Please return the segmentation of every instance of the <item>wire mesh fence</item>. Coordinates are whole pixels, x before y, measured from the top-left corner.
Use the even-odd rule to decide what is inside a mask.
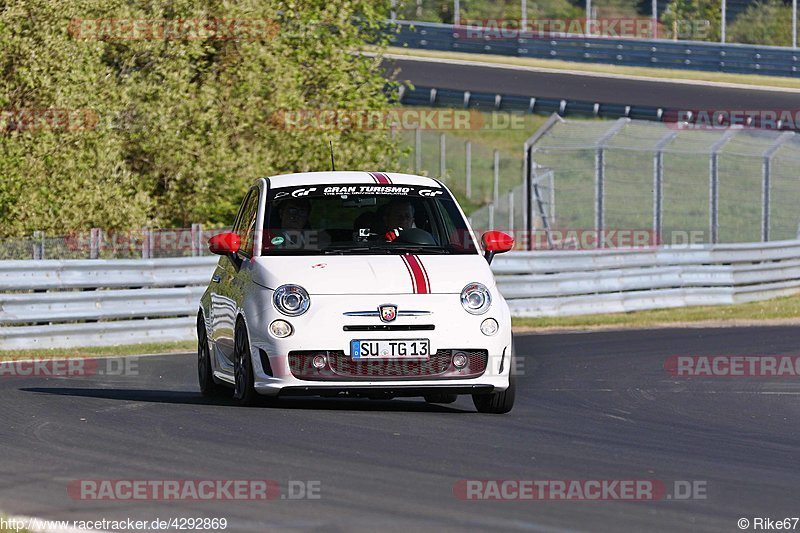
[[[617,0],[592,0],[568,4],[556,2],[533,2],[529,0],[516,0],[499,2],[492,0],[392,0],[391,19],[398,20],[455,24],[474,29],[473,32],[489,40],[522,36],[526,32],[539,38],[567,34],[579,34],[637,39],[654,38],[681,41],[699,41],[795,47],[797,42],[796,16],[792,2],[733,0],[721,0],[705,8],[688,8],[669,0],[658,0],[650,2],[621,2]]]
[[[688,129],[688,125],[658,123],[620,119],[614,122],[557,120],[549,124],[530,147],[532,184],[544,168],[553,172],[553,200],[544,215],[550,228],[543,228],[543,217],[532,217],[530,229],[571,230],[599,232],[648,230],[656,242],[664,244],[700,244],[768,241],[797,238],[800,219],[800,140],[796,133],[742,128]]]
[[[144,228],[140,230],[126,231],[106,231],[99,228],[93,228],[85,232],[73,232],[67,235],[49,236],[40,231],[34,232],[29,238],[0,240],[0,260],[57,259],[151,259],[158,258],[200,256],[209,254],[206,243],[211,236],[225,230],[225,228],[204,228],[199,224],[193,224],[191,228],[165,229]]]
[[[605,245],[599,238],[611,232],[646,233],[646,245],[666,244],[677,245],[768,241],[800,239],[800,134],[743,128],[689,129],[679,125],[632,120],[566,120],[554,115],[526,144],[527,149],[512,153],[450,133],[415,130],[397,132],[409,149],[399,168],[441,179],[452,190],[478,232],[496,228],[517,233],[517,248],[595,247]],[[190,228],[111,232],[98,229],[54,237],[36,231],[28,238],[0,241],[0,259],[87,259],[179,257],[205,255],[207,239],[223,229],[207,229],[196,223]],[[590,243],[584,236],[595,235]]]

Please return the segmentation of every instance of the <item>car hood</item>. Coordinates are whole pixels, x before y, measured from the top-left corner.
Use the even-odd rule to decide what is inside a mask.
[[[485,259],[478,254],[460,255],[381,255],[258,257],[253,281],[263,286],[274,289],[283,284],[296,284],[302,286],[312,295],[361,294],[459,294],[468,283],[479,282],[491,288],[494,284],[493,275]]]

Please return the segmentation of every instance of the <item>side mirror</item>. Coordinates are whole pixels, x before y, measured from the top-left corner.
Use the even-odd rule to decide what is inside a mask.
[[[222,255],[227,255],[234,254],[238,252],[241,244],[239,235],[231,232],[226,232],[213,236],[209,241],[209,249],[213,254]]]
[[[513,248],[514,240],[512,236],[500,231],[488,231],[482,235],[482,242],[485,253],[484,252],[484,257],[490,265],[495,254],[507,252]]]

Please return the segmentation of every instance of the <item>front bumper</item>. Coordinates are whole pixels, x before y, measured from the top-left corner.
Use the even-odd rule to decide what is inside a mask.
[[[511,325],[507,307],[501,298],[496,299],[492,309],[484,315],[470,315],[463,310],[457,295],[444,294],[408,295],[390,295],[312,296],[312,307],[301,317],[287,318],[270,309],[259,314],[246,311],[251,342],[255,390],[263,395],[334,395],[342,393],[371,396],[379,392],[392,396],[419,396],[434,392],[453,392],[457,394],[474,394],[503,390],[508,387],[511,363]],[[355,340],[407,340],[420,338],[430,339],[431,354],[447,354],[446,363],[431,356],[430,364],[424,365],[396,359],[376,364],[367,372],[350,361],[350,341]],[[395,303],[399,309],[426,310],[431,314],[420,316],[399,316],[392,324],[398,330],[384,331],[346,331],[353,326],[381,326],[380,318],[344,316],[344,312],[376,309],[387,302]],[[315,373],[291,358],[289,354],[311,354],[315,353],[336,354],[340,359],[330,365],[336,372]],[[277,339],[268,334],[268,324],[278,318],[291,322],[294,334],[284,339]],[[468,351],[471,365],[459,371],[449,363],[454,351]],[[496,335],[487,336],[480,332],[480,323],[487,318],[494,318],[501,326]],[[484,354],[482,367],[478,362],[477,353]]]

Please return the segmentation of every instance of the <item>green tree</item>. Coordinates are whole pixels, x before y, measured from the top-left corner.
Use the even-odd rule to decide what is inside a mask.
[[[334,141],[338,168],[394,169],[399,148],[385,131],[369,132],[356,127],[291,129],[273,119],[281,110],[386,110],[390,105],[378,59],[358,54],[369,42],[386,43],[379,30],[389,4],[378,0],[246,1],[155,0],[135,2],[123,0],[0,0],[0,109],[88,109],[97,116],[97,127],[73,131],[66,128],[15,128],[12,120],[0,125],[0,235],[20,235],[38,229],[59,233],[96,226],[120,230],[144,225],[185,226],[192,222],[230,224],[247,185],[260,176],[293,171],[325,170],[329,168],[328,141]],[[90,19],[204,19],[269,20],[273,30],[250,39],[176,38],[160,37],[132,40],[102,39]]]
[[[780,46],[792,46],[792,13],[791,6],[784,5],[781,0],[765,0],[767,1],[752,4],[741,14],[737,18],[728,28],[727,34],[730,42]]]
[[[661,33],[667,38],[685,40],[719,41],[721,33],[721,6],[719,0],[672,0],[659,20],[662,25]]]

